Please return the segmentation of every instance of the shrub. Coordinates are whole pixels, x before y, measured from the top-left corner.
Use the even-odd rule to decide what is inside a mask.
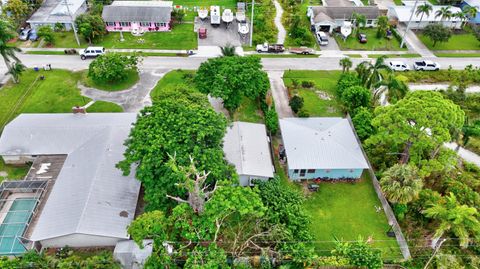
[[[100,82],[117,82],[125,80],[128,77],[129,71],[138,71],[138,67],[137,67],[139,59],[135,54],[130,56],[124,55],[117,53],[108,53],[103,55],[102,55],[90,63],[89,68],[88,75],[93,81]]]
[[[368,107],[371,101],[372,97],[370,90],[362,86],[352,86],[348,88],[342,93],[341,100],[348,112],[354,112],[356,108],[364,107]]]
[[[302,110],[301,108],[297,114],[298,117],[305,118],[310,116],[309,112],[302,108]]]
[[[265,114],[265,122],[267,130],[272,134],[270,135],[274,135],[278,132],[279,126],[278,119],[278,115],[276,111],[274,106],[273,106],[269,108]]]
[[[50,26],[44,25],[46,26],[42,26],[38,29],[38,33],[37,34],[39,38],[43,38],[43,39],[48,45],[53,44],[55,40],[54,38],[54,34],[52,29]]]
[[[363,141],[369,137],[373,134],[374,134],[375,130],[371,123],[371,122],[373,118],[373,114],[369,109],[364,107],[360,107],[353,112],[355,112],[353,118],[352,116],[352,121],[355,128],[357,134],[359,138]]]
[[[54,31],[57,32],[65,31],[65,25],[62,23],[59,22],[55,23],[54,27]]]
[[[405,217],[405,215],[408,211],[408,206],[404,204],[393,204],[392,208],[396,217],[399,221],[402,221]]]
[[[290,99],[289,104],[291,108],[294,113],[298,113],[298,111],[302,109],[304,104],[304,100],[301,96],[295,95]]]
[[[359,78],[353,73],[343,73],[340,77],[337,83],[336,91],[337,97],[341,97],[345,89],[350,88],[348,87],[354,86],[361,85],[361,82]]]
[[[434,48],[438,41],[439,42],[448,42],[452,34],[451,30],[449,28],[437,23],[438,24],[430,24],[425,27],[424,30],[423,34],[427,37],[434,43],[432,45]]]
[[[310,88],[314,87],[314,82],[312,81],[302,81],[301,84],[302,87],[305,88]]]

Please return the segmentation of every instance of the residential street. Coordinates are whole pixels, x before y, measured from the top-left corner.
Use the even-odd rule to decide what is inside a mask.
[[[322,57],[320,58],[263,58],[262,63],[265,70],[270,71],[301,70],[340,70],[339,61],[339,57]],[[53,68],[59,68],[73,70],[78,70],[87,69],[91,60],[82,61],[79,57],[75,56],[19,54],[18,57],[27,67],[31,68],[35,66],[41,67],[46,64],[51,64]],[[144,57],[142,65],[142,69],[156,70],[163,69],[197,69],[202,62],[207,60],[207,58],[187,57]],[[479,61],[473,58],[437,58],[435,59],[445,70],[450,65],[455,69],[464,69],[467,65],[480,66]],[[390,59],[401,60],[411,65],[419,58],[392,58]],[[351,58],[354,65],[366,60],[361,58]],[[7,72],[3,63],[0,69],[1,74]]]

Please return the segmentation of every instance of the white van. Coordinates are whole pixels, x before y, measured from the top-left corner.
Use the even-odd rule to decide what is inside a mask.
[[[328,45],[329,41],[328,40],[327,34],[326,36],[325,32],[319,31],[316,34],[316,38],[318,43],[322,46]]]
[[[409,65],[401,61],[391,61],[389,64],[390,69],[394,71],[409,71],[410,69]]]
[[[103,47],[88,47],[85,49],[83,49],[79,51],[79,54],[82,60],[85,60],[86,58],[93,57],[97,57],[105,53],[105,48]]]

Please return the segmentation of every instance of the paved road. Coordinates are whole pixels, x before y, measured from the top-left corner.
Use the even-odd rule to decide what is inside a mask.
[[[410,90],[414,91],[421,90],[446,90],[451,86],[448,84],[409,84],[408,86]],[[470,86],[466,88],[465,92],[468,93],[479,93],[480,91],[480,86],[476,85],[472,86]]]
[[[293,113],[289,105],[289,100],[286,88],[283,81],[283,71],[268,71],[268,75],[271,87],[272,96],[275,103],[275,107],[278,114],[279,118],[293,117]]]
[[[473,152],[470,151],[462,147],[461,146],[458,150],[457,154],[463,159],[476,165],[479,167],[480,167],[480,156],[479,156]],[[457,144],[452,142],[453,143],[445,143],[444,145],[448,148],[453,150],[457,150],[456,149],[458,145]]]
[[[340,70],[339,61],[339,57],[322,57],[320,58],[263,58],[262,62],[265,70],[270,71],[301,70]],[[38,66],[40,67],[49,62],[53,68],[59,68],[73,70],[80,70],[87,69],[91,60],[82,61],[78,56],[54,55],[42,55],[20,54],[19,57],[24,64],[28,67]],[[145,57],[142,64],[142,69],[156,70],[167,69],[197,69],[201,63],[207,60],[207,58],[195,57]],[[462,69],[469,65],[480,66],[480,60],[472,58],[437,58],[436,61],[440,63],[443,68],[448,68],[449,64],[454,69]],[[392,60],[401,60],[413,66],[415,59],[409,58],[392,58]],[[351,58],[354,65],[366,60],[360,58]],[[7,71],[3,63],[0,67],[0,73],[4,73]]]

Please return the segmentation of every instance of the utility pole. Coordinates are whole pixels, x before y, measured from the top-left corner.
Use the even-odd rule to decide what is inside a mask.
[[[412,11],[408,22],[407,25],[405,32],[403,35],[402,40],[400,46],[400,48],[402,48],[405,42],[405,39],[406,35],[410,28],[411,23],[413,16],[416,11],[416,10],[418,3],[419,0],[416,0]]]
[[[80,42],[78,37],[77,30],[75,26],[73,17],[70,10],[67,0],[65,0],[65,4],[67,9],[67,11],[71,20],[71,24],[73,29],[75,38],[78,45],[80,46]]]
[[[435,247],[435,249],[432,255],[426,264],[424,268],[425,269],[427,269],[429,265],[437,253],[441,246],[447,239],[442,239]]]
[[[252,7],[251,18],[250,35],[250,47],[252,46],[253,32],[253,28],[254,14],[254,10],[255,0],[252,0]]]

